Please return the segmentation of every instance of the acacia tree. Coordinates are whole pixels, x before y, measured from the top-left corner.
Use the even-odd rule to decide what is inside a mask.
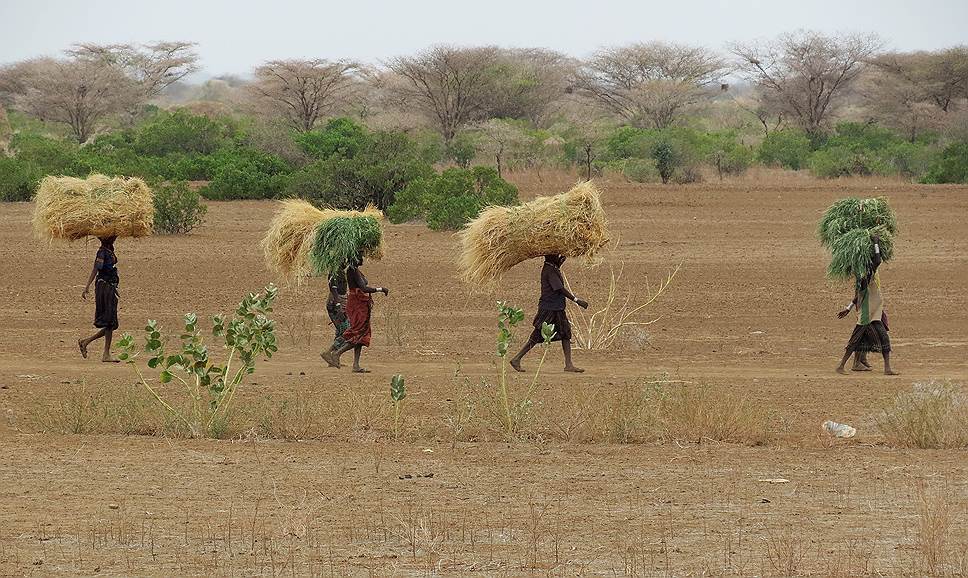
[[[255,69],[255,81],[246,87],[252,96],[270,113],[283,119],[294,129],[306,132],[311,131],[318,121],[336,112],[350,101],[358,85],[356,74],[360,68],[358,64],[348,61],[330,61],[322,59],[306,60],[276,60],[267,62]]]
[[[579,68],[574,79],[576,88],[610,111],[636,126],[669,127],[690,107],[711,95],[710,85],[717,84],[725,71],[725,65],[721,58],[713,52],[704,48],[671,43],[651,42],[608,48],[599,51]]]
[[[863,71],[865,63],[880,48],[880,41],[874,35],[860,35],[826,36],[816,32],[799,32],[782,35],[773,42],[747,45],[735,44],[730,48],[737,60],[738,70],[759,89],[761,95],[807,132],[815,137],[823,132],[829,120],[838,110],[845,96],[853,87]]]
[[[493,155],[499,177],[504,177],[504,169],[510,164],[510,160],[517,156],[520,150],[525,147],[528,140],[528,135],[512,121],[504,119],[489,119],[480,125],[484,151]]]
[[[489,73],[490,80],[484,114],[489,118],[508,118],[526,120],[535,125],[541,125],[559,109],[575,70],[575,61],[558,52],[537,48],[520,49],[499,49],[496,62]]]
[[[80,143],[86,142],[93,134],[100,122],[108,116],[124,111],[140,100],[141,94],[138,85],[114,66],[101,60],[76,58],[62,59],[45,58],[19,63],[15,68],[16,81],[7,81],[13,88],[13,107],[44,120],[64,123],[68,125],[75,139]]]
[[[197,44],[192,42],[172,41],[163,41],[143,45],[121,44],[100,44],[86,43],[76,44],[66,53],[79,59],[99,61],[115,66],[140,86],[145,101],[157,96],[167,87],[198,69],[198,56],[194,49]]]
[[[416,111],[432,123],[448,143],[455,137],[460,129],[484,116],[492,83],[493,68],[498,61],[499,51],[493,47],[460,48],[451,46],[439,45],[412,56],[399,57],[391,60],[386,64],[394,76],[385,79],[387,91],[397,106]]]

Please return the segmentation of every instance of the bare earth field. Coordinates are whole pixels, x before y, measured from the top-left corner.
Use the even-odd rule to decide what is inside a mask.
[[[371,282],[392,289],[375,301],[373,347],[364,353],[368,376],[327,369],[318,356],[332,333],[325,321],[323,286],[318,280],[296,293],[283,287],[276,305],[280,354],[260,364],[238,405],[238,425],[222,440],[190,440],[154,435],[121,435],[103,423],[99,408],[139,396],[130,367],[80,359],[75,341],[92,330],[93,304],[79,299],[96,248],[93,243],[47,246],[31,238],[28,203],[0,206],[0,575],[312,575],[339,576],[919,575],[968,573],[968,450],[892,449],[875,426],[878,413],[896,394],[933,379],[968,383],[968,187],[920,186],[885,180],[821,181],[761,172],[739,180],[669,187],[605,183],[607,212],[619,246],[608,257],[635,295],[682,262],[671,287],[640,319],[656,323],[627,332],[615,350],[575,352],[582,376],[562,373],[560,348],[550,349],[527,423],[515,439],[502,438],[470,384],[494,377],[495,301],[504,298],[535,313],[538,263],[519,265],[499,289],[475,295],[455,281],[453,236],[414,225],[389,226],[387,257],[365,266]],[[118,242],[122,331],[139,332],[148,317],[173,330],[185,312],[232,311],[242,294],[270,282],[258,244],[274,209],[271,202],[211,203],[208,223],[192,235]],[[827,204],[846,195],[888,194],[903,226],[895,260],[881,268],[899,377],[885,378],[873,356],[874,372],[841,376],[832,372],[854,323],[835,318],[853,290],[824,279],[826,256],[814,236],[814,225]],[[661,377],[665,388],[702,388],[743,401],[762,415],[764,436],[723,443],[702,435],[622,436],[616,423],[634,391]],[[564,267],[576,294],[601,303],[608,281],[608,266],[586,269],[571,261]],[[388,379],[397,372],[407,376],[402,440],[391,437]],[[517,177],[524,198],[568,189],[568,176],[537,178]],[[835,440],[820,432],[824,419],[843,421],[859,429],[852,440]],[[540,356],[537,349],[525,362],[532,369]]]

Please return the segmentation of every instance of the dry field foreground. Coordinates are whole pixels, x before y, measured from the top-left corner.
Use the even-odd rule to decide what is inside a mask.
[[[766,174],[741,180],[682,187],[607,185],[607,210],[620,247],[609,258],[637,293],[681,262],[683,267],[666,294],[640,319],[658,322],[626,333],[620,348],[576,354],[585,375],[563,374],[559,349],[551,349],[530,413],[510,443],[495,429],[479,379],[493,376],[494,301],[505,298],[535,312],[537,263],[517,267],[500,291],[472,295],[454,280],[453,238],[418,225],[390,226],[387,259],[366,265],[369,278],[393,292],[376,303],[374,346],[366,354],[370,375],[326,369],[317,357],[328,336],[320,282],[296,294],[284,290],[277,304],[281,353],[258,367],[226,440],[190,440],[118,434],[106,414],[142,399],[129,368],[79,359],[74,341],[90,328],[93,304],[79,300],[95,246],[42,246],[29,236],[30,205],[0,205],[0,574],[409,576],[424,575],[912,575],[968,573],[968,451],[891,449],[875,425],[878,413],[896,394],[933,379],[967,382],[968,187],[921,187],[892,181],[818,181]],[[122,330],[137,330],[148,316],[173,329],[184,312],[230,311],[241,295],[270,281],[258,245],[273,203],[211,203],[208,225],[189,237],[163,237],[119,243]],[[851,289],[824,281],[825,257],[812,232],[820,211],[838,196],[888,194],[904,227],[896,260],[882,268],[899,378],[872,373],[837,376],[832,370],[853,324],[834,317]],[[705,393],[704,412],[736,411],[736,444],[677,429],[649,430],[635,395],[645,387]],[[399,371],[408,377],[401,440],[389,439],[388,378]],[[569,261],[565,269],[577,294],[601,302],[609,268],[586,270]],[[569,183],[562,175],[555,180],[518,179],[524,196],[562,191]],[[832,440],[819,432],[825,418],[848,422],[860,431],[854,440]]]

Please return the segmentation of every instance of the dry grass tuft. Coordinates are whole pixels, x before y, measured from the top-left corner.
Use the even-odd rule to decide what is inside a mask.
[[[878,416],[877,426],[889,444],[899,447],[908,447],[929,449],[962,448],[968,447],[968,395],[960,388],[950,383],[933,381],[925,384],[916,384],[912,391],[898,394],[891,405]]]
[[[466,283],[477,286],[492,283],[515,265],[528,259],[550,254],[559,254],[571,257],[593,257],[608,244],[607,224],[598,189],[589,181],[577,185],[568,192],[551,197],[539,197],[518,207],[491,207],[484,210],[459,233],[461,248],[459,263],[460,276]]]
[[[346,217],[363,216],[372,217],[382,222],[384,215],[374,207],[368,207],[363,211],[343,211],[332,209],[318,209],[309,202],[298,199],[288,199],[280,202],[280,207],[274,216],[261,243],[267,267],[289,285],[299,285],[306,278],[312,276],[312,268],[309,257],[316,235],[314,234],[320,224],[335,217]],[[382,245],[365,256],[379,260],[382,255]]]
[[[95,174],[85,179],[48,176],[41,181],[36,195],[33,222],[37,236],[50,240],[61,239],[72,241],[90,236],[99,237],[143,237],[151,234],[154,220],[154,208],[153,193],[146,183],[139,178],[111,177]]]

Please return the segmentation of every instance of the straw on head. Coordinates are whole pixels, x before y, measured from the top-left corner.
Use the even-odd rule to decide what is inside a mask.
[[[475,285],[490,284],[515,265],[528,259],[549,254],[559,254],[571,257],[592,257],[608,243],[607,224],[598,189],[590,181],[577,185],[568,192],[551,197],[540,197],[517,207],[490,207],[485,209],[459,233],[461,248],[459,263],[460,276],[465,282]]]
[[[261,243],[268,269],[280,277],[289,285],[299,285],[305,278],[319,273],[315,271],[310,257],[317,239],[317,229],[328,220],[340,217],[369,217],[379,224],[383,219],[383,214],[374,207],[368,207],[363,211],[344,211],[329,209],[318,209],[307,201],[295,199],[281,201],[279,209],[274,216],[267,232]],[[382,234],[379,244],[364,251],[367,257],[378,259],[383,255]]]
[[[141,237],[151,234],[154,218],[153,192],[141,178],[109,177],[95,173],[86,179],[48,176],[41,181],[36,194],[33,221],[35,232],[41,237],[50,240],[56,239],[77,240],[88,236],[101,237]]]

